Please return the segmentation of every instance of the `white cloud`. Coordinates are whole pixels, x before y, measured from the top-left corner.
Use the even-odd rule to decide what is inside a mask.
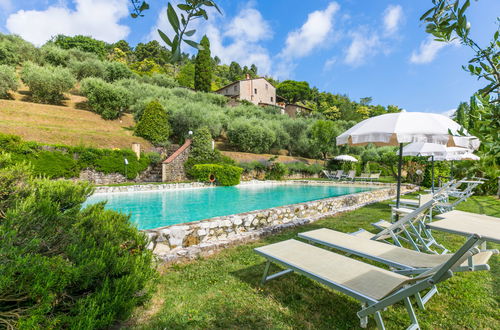
[[[326,70],[330,70],[337,61],[337,60],[336,56],[334,56],[330,58],[325,61],[324,65],[324,69]]]
[[[383,22],[384,24],[384,29],[385,33],[389,35],[397,32],[399,28],[400,23],[402,22],[403,16],[403,10],[401,6],[399,5],[389,5],[384,12]]]
[[[460,45],[457,41],[453,41],[449,43],[441,42],[436,41],[431,35],[426,40],[422,41],[420,45],[418,50],[412,52],[412,54],[410,58],[410,62],[416,64],[424,64],[432,62],[436,57],[440,50],[450,45],[452,45],[456,47]]]
[[[441,114],[447,117],[451,118],[453,116],[457,109],[455,108],[453,109],[452,109],[442,112]]]
[[[352,41],[350,45],[346,51],[346,55],[344,61],[348,64],[354,66],[358,66],[364,63],[369,56],[373,56],[379,52],[382,47],[380,39],[377,34],[373,34],[369,36],[365,33],[355,32],[351,34],[352,36]]]
[[[6,26],[9,32],[18,34],[27,40],[37,45],[41,45],[57,34],[74,35],[89,35],[97,39],[103,40],[107,42],[115,42],[126,37],[130,31],[128,26],[119,24],[120,20],[129,14],[128,7],[128,0],[74,0],[75,6],[74,10],[66,7],[64,3],[51,6],[45,10],[40,11],[34,10],[20,10],[10,15],[7,19]]]
[[[287,58],[300,58],[309,55],[313,50],[324,42],[331,33],[333,26],[333,17],[340,7],[336,2],[331,2],[325,10],[318,10],[309,14],[306,22],[298,29],[289,33],[287,37],[285,47],[281,52],[281,56]]]
[[[210,40],[212,56],[218,56],[223,64],[228,64],[233,61],[235,61],[242,65],[249,66],[254,63],[258,68],[260,74],[269,74],[271,70],[271,58],[267,50],[259,42],[272,38],[273,32],[268,22],[264,19],[259,11],[250,7],[246,7],[240,11],[237,15],[228,21],[223,21],[226,17],[213,10],[208,13],[209,21],[199,20],[194,21],[190,28],[198,31],[191,39],[196,40],[200,40],[202,36],[206,34]],[[159,14],[156,25],[152,28],[148,36],[149,40],[154,39],[160,41],[157,31],[158,28],[169,36],[173,36],[173,32],[167,20],[165,7]],[[196,51],[187,45],[183,45],[182,51],[192,53]]]

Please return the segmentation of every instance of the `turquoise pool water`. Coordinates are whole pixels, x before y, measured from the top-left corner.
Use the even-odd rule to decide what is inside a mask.
[[[89,197],[85,204],[90,204],[107,200],[106,208],[116,210],[131,215],[131,220],[141,229],[149,229],[210,218],[218,216],[228,215],[292,204],[355,193],[374,189],[367,187],[359,187],[320,185],[264,185],[245,185],[237,187],[225,187],[199,188],[145,192],[98,194]]]

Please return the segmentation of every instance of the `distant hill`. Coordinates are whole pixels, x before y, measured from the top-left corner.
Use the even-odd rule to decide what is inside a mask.
[[[136,142],[149,149],[152,145],[142,138],[134,136],[131,128],[134,124],[132,116],[128,113],[119,120],[108,121],[102,119],[99,115],[89,111],[76,109],[74,106],[85,99],[80,96],[69,95],[65,106],[46,105],[22,101],[23,95],[15,93],[15,100],[6,100],[0,99],[0,133],[17,135],[28,141],[33,141],[50,144],[62,144],[76,146],[81,145],[90,147],[107,148],[130,148],[132,143]]]

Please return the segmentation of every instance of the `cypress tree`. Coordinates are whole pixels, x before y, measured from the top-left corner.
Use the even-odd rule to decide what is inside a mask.
[[[455,117],[454,115],[456,122],[457,122],[464,127],[467,128],[468,126],[467,116],[469,112],[469,105],[465,102],[461,102],[458,107],[455,113]]]
[[[195,73],[194,84],[195,90],[199,91],[208,92],[211,90],[212,72],[212,65],[209,39],[204,35],[200,43],[203,49],[198,51],[195,62]]]
[[[155,145],[162,145],[166,144],[171,133],[171,128],[168,121],[168,117],[166,111],[158,101],[153,101],[148,103],[135,129],[135,135],[145,138]]]

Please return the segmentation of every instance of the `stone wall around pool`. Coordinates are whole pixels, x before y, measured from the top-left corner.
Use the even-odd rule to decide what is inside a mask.
[[[377,189],[358,193],[284,206],[232,215],[218,217],[192,222],[145,230],[150,242],[149,247],[162,262],[169,263],[188,260],[211,255],[227,247],[250,242],[285,229],[310,223],[335,214],[356,209],[369,204],[386,200],[396,196],[396,186],[392,184],[375,183],[368,185],[373,186]],[[299,180],[301,181],[281,181],[271,182],[267,181],[260,184],[331,184],[338,185],[338,182],[315,181]],[[418,185],[402,185],[402,194],[418,190]],[[254,182],[245,182],[244,184],[257,184]],[[365,184],[355,184],[360,186]]]

